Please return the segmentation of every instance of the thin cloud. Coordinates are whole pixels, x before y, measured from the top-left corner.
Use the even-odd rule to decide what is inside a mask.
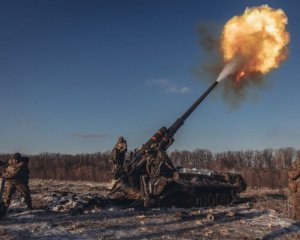
[[[71,133],[70,136],[75,138],[87,140],[94,139],[104,139],[108,137],[108,135],[106,134],[97,134],[81,133]]]
[[[148,80],[145,82],[146,86],[155,87],[157,87],[163,89],[163,91],[170,93],[181,94],[185,94],[191,91],[191,90],[189,87],[185,86],[178,86],[170,81],[171,80],[163,78],[161,79],[154,79]]]
[[[165,91],[167,92],[174,93],[178,93],[178,88],[175,86],[170,86],[166,88]]]
[[[186,87],[182,87],[180,90],[180,94],[181,92],[182,94],[190,92],[190,88]]]

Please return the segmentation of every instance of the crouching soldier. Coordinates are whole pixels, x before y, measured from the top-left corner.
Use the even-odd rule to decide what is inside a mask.
[[[3,199],[0,215],[0,219],[4,217],[10,204],[11,199],[16,190],[23,196],[27,205],[28,209],[32,209],[32,202],[29,188],[28,183],[29,179],[28,158],[26,157],[22,157],[20,153],[15,153],[12,157],[8,162],[8,166],[4,172],[3,176],[6,181],[5,187],[4,200]]]
[[[155,203],[156,199],[160,197],[168,183],[173,182],[173,178],[174,174],[177,170],[167,155],[165,151],[164,151],[159,148],[158,144],[155,143],[151,145],[150,149],[146,151],[146,156],[145,154],[146,162],[146,171],[149,178],[149,182],[148,186],[150,186],[149,192],[150,196],[149,202],[144,202],[144,206],[148,207]],[[163,194],[167,195],[172,192],[166,192]]]

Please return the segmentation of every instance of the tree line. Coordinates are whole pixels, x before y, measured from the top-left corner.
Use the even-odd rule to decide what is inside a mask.
[[[287,186],[287,172],[296,158],[300,155],[300,151],[290,147],[276,149],[251,150],[241,151],[227,151],[214,153],[206,149],[197,149],[193,151],[179,150],[170,151],[169,156],[175,165],[190,168],[201,168],[227,172],[236,172],[242,174],[250,187],[258,187],[283,188]],[[69,180],[80,180],[102,182],[108,181],[112,178],[110,162],[109,163],[110,151],[87,154],[78,154],[42,153],[30,156],[29,166],[31,178],[46,179]],[[0,160],[6,161],[10,158],[10,154],[0,154]]]

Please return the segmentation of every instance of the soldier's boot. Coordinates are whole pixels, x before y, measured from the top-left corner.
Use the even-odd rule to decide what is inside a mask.
[[[29,210],[33,210],[33,208],[32,203],[30,198],[28,201],[28,198],[27,200],[25,196],[22,201],[24,203],[27,205],[27,209]]]
[[[29,192],[25,199],[25,202],[27,206],[28,211],[29,210],[33,210],[32,201],[32,200],[30,195]]]

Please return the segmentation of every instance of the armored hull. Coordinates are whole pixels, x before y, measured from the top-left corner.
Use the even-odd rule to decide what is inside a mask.
[[[172,206],[188,208],[189,207],[210,207],[220,205],[227,205],[234,201],[240,193],[246,190],[247,186],[246,182],[240,174],[234,173],[219,173],[214,171],[182,168],[179,168],[172,179],[163,177],[158,178],[154,181],[148,180],[145,176],[141,177],[140,182],[136,181],[135,184],[131,181],[121,183],[116,189],[116,190],[111,196],[111,200],[115,203],[131,206],[159,207],[164,206],[168,207]]]
[[[180,168],[175,175],[177,179],[167,185],[162,194],[163,197],[160,205],[172,205],[182,207],[201,207],[208,206],[225,205],[229,204],[237,198],[240,193],[246,190],[247,186],[246,182],[240,174],[234,173],[219,173],[207,170]]]

